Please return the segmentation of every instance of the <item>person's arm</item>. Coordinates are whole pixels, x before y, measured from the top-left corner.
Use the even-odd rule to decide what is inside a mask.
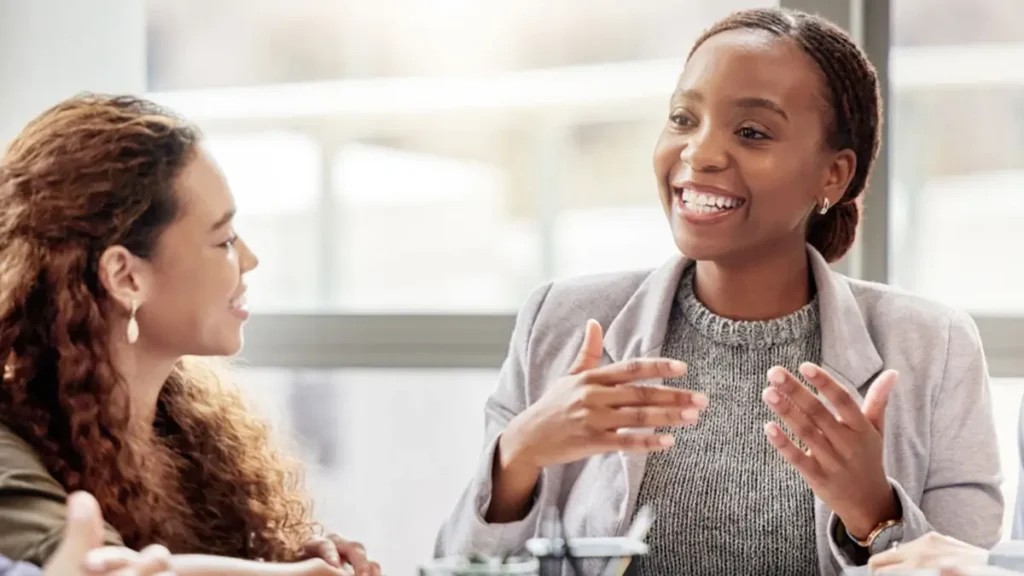
[[[0,553],[13,560],[41,566],[51,557],[61,543],[67,518],[66,492],[62,486],[48,474],[25,443],[4,427],[0,427]],[[109,525],[104,525],[103,544],[114,546],[123,546],[123,541],[115,530]]]
[[[950,324],[943,380],[932,409],[932,433],[927,481],[919,502],[909,495],[895,479],[889,478],[902,510],[902,542],[911,542],[934,530],[981,548],[989,549],[999,540],[1003,510],[999,456],[990,396],[988,372],[980,337],[973,321],[966,314],[956,313]],[[867,553],[848,538],[840,521],[833,516],[829,524],[830,542],[834,555],[844,567],[862,565],[867,562]]]
[[[159,570],[151,573],[171,573],[177,576],[345,576],[353,573],[347,568],[333,568],[320,558],[291,563],[273,563],[219,556],[192,554],[172,555],[162,546],[152,546],[140,552],[123,547],[104,547],[90,550],[81,563],[92,574],[122,574],[118,570],[137,569],[143,566],[160,566]],[[147,562],[147,560],[157,560],[160,562]]]
[[[266,563],[225,557],[202,555],[173,555],[170,563],[172,571],[176,576],[342,576],[348,573],[342,569],[332,568],[324,560],[316,559],[295,563]]]
[[[519,313],[511,339],[509,354],[501,369],[498,387],[488,400],[485,409],[485,448],[475,474],[452,513],[439,532],[435,547],[435,555],[439,557],[475,552],[489,554],[501,554],[508,550],[518,550],[535,531],[542,503],[548,499],[545,471],[541,471],[537,477],[524,479],[518,475],[503,486],[505,494],[527,494],[527,501],[522,503],[506,502],[504,508],[521,508],[520,518],[513,522],[488,522],[486,518],[495,490],[493,477],[500,465],[498,447],[501,433],[512,419],[528,406],[525,396],[527,349],[535,318],[550,288],[549,285],[532,293]]]

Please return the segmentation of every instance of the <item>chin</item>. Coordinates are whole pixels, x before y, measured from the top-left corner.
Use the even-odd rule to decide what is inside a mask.
[[[681,254],[695,261],[713,261],[726,260],[736,251],[736,247],[730,242],[724,242],[718,239],[710,238],[699,234],[695,234],[689,230],[674,226],[673,234],[675,243]]]
[[[237,334],[234,338],[230,338],[224,342],[223,351],[218,355],[223,356],[235,356],[242,350],[244,343],[244,339],[241,334]]]

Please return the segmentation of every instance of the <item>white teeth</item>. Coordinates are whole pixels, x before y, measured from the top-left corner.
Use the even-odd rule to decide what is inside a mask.
[[[742,200],[726,196],[722,196],[703,193],[698,193],[687,189],[682,190],[682,198],[687,208],[695,212],[702,213],[716,212],[725,209],[729,209],[737,207],[743,203]]]

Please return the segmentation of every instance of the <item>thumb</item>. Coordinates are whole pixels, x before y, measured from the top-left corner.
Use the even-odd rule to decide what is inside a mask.
[[[603,332],[599,323],[592,319],[587,321],[583,342],[576,358],[569,372],[571,374],[577,374],[587,370],[599,367],[603,356]]]
[[[884,427],[884,415],[890,393],[898,378],[898,373],[893,370],[886,370],[873,382],[867,394],[862,408],[862,412],[867,420],[881,433]]]
[[[72,574],[79,569],[89,551],[103,545],[104,539],[102,515],[98,504],[93,496],[85,492],[76,492],[67,498],[67,521],[62,542],[47,564],[47,574]]]

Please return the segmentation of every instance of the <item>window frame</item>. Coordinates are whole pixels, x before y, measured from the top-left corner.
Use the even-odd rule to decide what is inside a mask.
[[[505,359],[515,314],[261,314],[252,317],[240,362],[248,366],[305,369],[371,368],[496,368]],[[864,197],[862,225],[852,252],[835,268],[853,277],[883,283],[890,277],[889,236],[889,147],[884,145],[869,183],[871,192]],[[883,99],[890,101],[890,0],[781,0],[781,6],[819,13],[849,31],[870,56],[880,74]],[[154,98],[186,110],[186,116],[197,117],[205,126],[238,132],[283,127],[322,137],[322,125],[314,119],[258,113],[246,118],[240,117],[227,94],[209,101],[207,110],[190,110],[188,93],[159,93]],[[1007,316],[976,315],[975,319],[986,350],[992,377],[1024,377],[1024,319]],[[565,125],[564,117],[545,122],[542,117],[534,144],[538,147],[535,183],[544,188],[541,198],[556,198],[540,203],[539,220],[546,229],[542,236],[543,272],[549,277],[553,250],[550,230],[558,207],[558,192],[549,159],[557,156]],[[367,116],[354,113],[344,120],[355,138]],[[332,194],[324,190],[319,214],[332,214]],[[343,142],[321,140],[325,155]],[[888,133],[892,125],[886,107],[882,124]],[[383,130],[402,129],[383,118]],[[594,106],[574,112],[585,116],[594,113]],[[329,171],[321,178],[327,187],[332,180]],[[614,108],[604,113],[620,114],[623,108]],[[325,235],[323,242],[337,241]],[[479,121],[492,121],[484,114]],[[320,227],[330,235],[330,226]],[[585,69],[569,73],[587,74]],[[252,100],[260,104],[254,91]]]

